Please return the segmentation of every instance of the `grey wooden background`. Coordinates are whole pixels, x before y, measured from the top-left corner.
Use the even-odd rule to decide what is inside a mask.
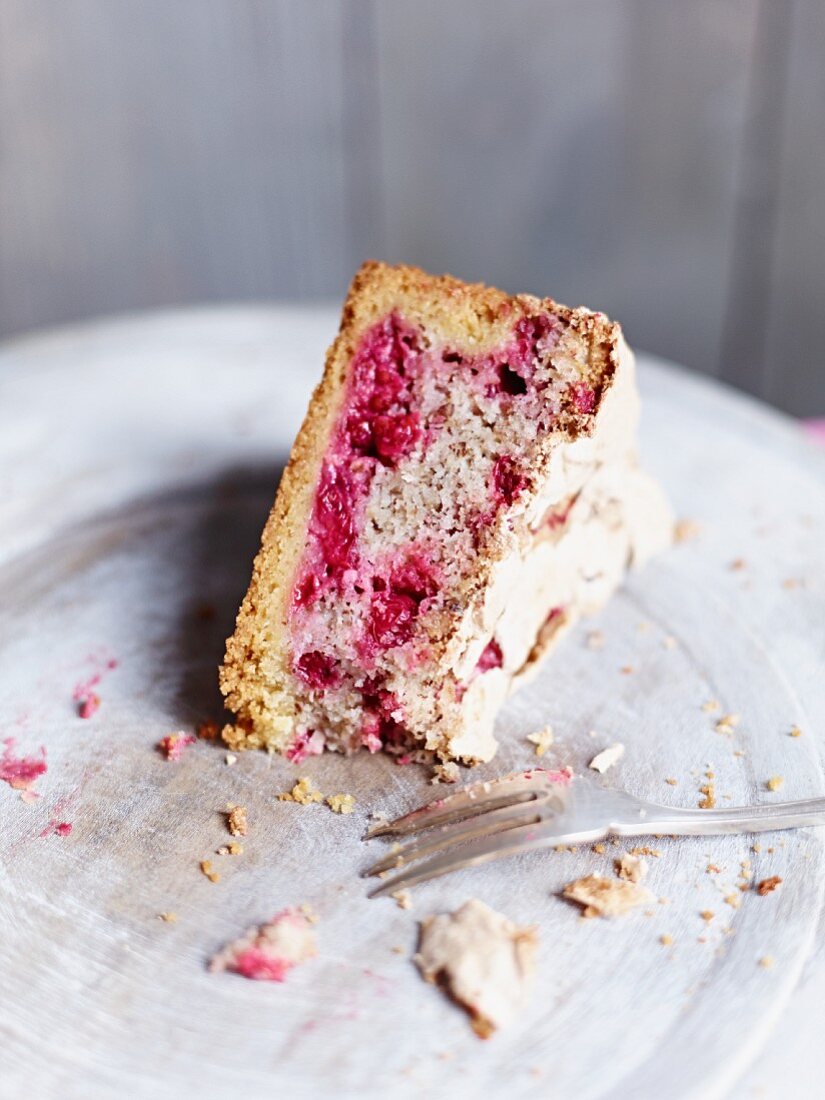
[[[797,414],[825,414],[825,367],[820,336],[825,295],[825,0],[0,0],[0,335],[110,311],[203,301],[341,296],[356,264],[372,255],[601,307],[622,320],[632,342],[744,387]]]

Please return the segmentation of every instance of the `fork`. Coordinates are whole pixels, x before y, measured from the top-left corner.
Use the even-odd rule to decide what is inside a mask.
[[[564,769],[553,771],[537,768],[491,781],[474,784],[390,822],[380,822],[371,827],[362,839],[411,836],[425,830],[436,830],[402,847],[395,843],[392,850],[362,873],[362,877],[380,876],[385,880],[368,895],[374,897],[389,894],[457,870],[506,856],[563,845],[597,841],[610,836],[715,835],[759,832],[825,824],[825,798],[720,809],[693,809],[662,806],[642,800],[620,790],[605,789]],[[396,868],[401,872],[388,880],[387,873]]]

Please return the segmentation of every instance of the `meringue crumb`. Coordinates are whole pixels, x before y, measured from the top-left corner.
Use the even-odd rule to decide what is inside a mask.
[[[334,813],[345,815],[350,814],[354,811],[355,803],[355,799],[352,794],[339,793],[329,796],[326,800],[327,804]]]
[[[782,787],[784,780],[782,776],[777,775],[768,779],[766,783],[766,787],[769,791],[774,792],[778,790]]]
[[[231,752],[225,753],[225,763],[228,767],[234,765],[237,761],[237,756]]]
[[[303,805],[322,802],[323,798],[321,791],[314,787],[311,779],[305,776],[299,778],[289,792],[282,792],[276,796],[279,801],[291,801]]]
[[[774,965],[774,960],[773,956],[764,956],[759,959],[759,966],[764,969],[771,969]]]
[[[218,883],[220,880],[220,873],[213,870],[212,864],[211,860],[205,859],[200,861],[199,866],[202,873],[211,883]]]
[[[454,761],[436,764],[433,770],[433,775],[430,781],[432,785],[445,784],[452,784],[458,781],[460,777],[460,768]]]
[[[624,754],[625,750],[625,746],[621,743],[615,743],[597,754],[590,762],[588,767],[602,774],[618,762]]]
[[[399,908],[404,910],[408,910],[412,908],[412,897],[410,891],[407,889],[402,889],[391,894],[391,896],[396,902]]]
[[[616,872],[619,878],[634,883],[640,883],[647,874],[648,866],[644,860],[638,856],[626,853],[615,861]]]
[[[246,836],[248,831],[247,809],[243,806],[228,806],[227,821],[227,826],[229,831],[232,836]]]
[[[563,896],[567,899],[575,902],[583,907],[583,918],[620,916],[639,905],[651,903],[653,896],[645,887],[633,882],[606,878],[595,875],[590,875],[567,884],[562,891]]]
[[[598,630],[593,630],[587,636],[586,644],[588,648],[592,650],[600,650],[604,648],[605,642],[605,637],[602,631]]]
[[[756,891],[759,896],[764,896],[774,891],[783,881],[780,876],[775,875],[762,880],[757,884]]]
[[[552,727],[548,725],[542,730],[527,735],[527,740],[535,746],[535,756],[542,757],[554,742],[554,736]]]
[[[173,911],[167,911],[157,914],[160,920],[166,923],[176,923],[178,920],[178,914]]]
[[[701,525],[696,521],[692,519],[681,519],[675,523],[673,531],[674,541],[679,544],[690,541],[698,537],[701,532]]]

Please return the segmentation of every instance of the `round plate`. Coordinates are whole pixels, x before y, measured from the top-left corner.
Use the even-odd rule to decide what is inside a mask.
[[[385,900],[369,901],[358,872],[381,848],[359,841],[370,810],[395,814],[438,794],[423,770],[372,757],[312,759],[299,768],[261,753],[245,753],[230,767],[219,744],[200,742],[174,764],[154,748],[164,735],[220,714],[215,675],[282,466],[337,320],[331,311],[226,308],[106,322],[5,345],[0,357],[0,729],[20,754],[46,747],[48,767],[35,802],[0,784],[0,924],[2,1095],[69,1098],[314,1095],[373,1097],[486,1094],[506,1087],[511,1097],[719,1096],[745,1066],[794,987],[822,907],[823,849],[813,830],[751,838],[652,840],[648,882],[660,902],[615,921],[585,920],[558,896],[563,884],[586,873],[609,873],[624,845],[526,856],[463,872],[415,890],[412,912]],[[634,575],[597,621],[579,627],[499,718],[500,755],[472,778],[492,777],[536,761],[526,735],[550,722],[557,741],[542,762],[582,771],[598,750],[621,740],[627,753],[601,781],[662,802],[695,807],[709,783],[720,806],[825,794],[811,733],[825,726],[821,685],[825,463],[781,418],[720,388],[649,361],[642,365],[644,459],[670,492],[679,514],[701,522],[701,533]],[[462,1013],[420,978],[412,962],[418,919],[473,896],[540,930],[538,974],[529,1008],[515,1025],[482,1044]],[[278,985],[207,972],[207,961],[224,943],[288,905],[304,903],[317,912],[319,955]],[[326,793],[354,793],[358,808],[349,818],[275,799],[305,773]],[[242,855],[221,857],[227,801],[245,804],[251,824]],[[92,680],[102,705],[91,718],[78,717],[75,694]],[[739,884],[777,874],[783,886],[763,898]],[[729,711],[742,715],[732,735],[716,732],[715,721]],[[205,857],[221,872],[214,884],[198,868]],[[605,635],[601,650],[586,642],[594,628]],[[72,823],[70,836],[51,832],[49,823]],[[765,787],[772,775],[785,780],[776,794]]]

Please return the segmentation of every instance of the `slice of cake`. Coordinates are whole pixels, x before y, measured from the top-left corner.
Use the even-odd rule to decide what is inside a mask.
[[[282,480],[221,674],[222,689],[237,721],[223,732],[231,747],[269,747],[297,762],[326,748],[349,752],[361,748],[471,762],[489,760],[497,749],[492,730],[497,710],[571,624],[604,604],[630,562],[637,564],[669,541],[672,523],[663,495],[635,463],[638,407],[633,358],[617,325],[602,315],[525,295],[515,296],[410,269],[369,262],[355,275],[339,330]]]

